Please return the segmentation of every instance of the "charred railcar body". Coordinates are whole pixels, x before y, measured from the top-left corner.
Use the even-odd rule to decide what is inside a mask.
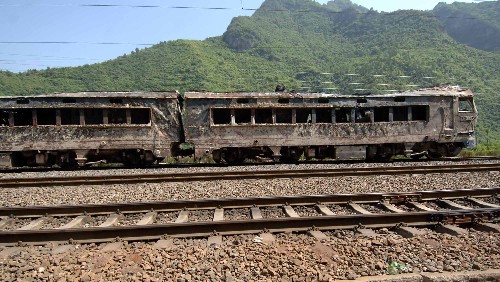
[[[58,165],[71,167],[98,161],[121,162],[132,165],[149,164],[169,156],[180,140],[182,134],[177,93],[119,93],[91,92],[89,93],[76,93],[23,97],[0,97],[0,165],[5,167]]]
[[[475,146],[475,125],[477,113],[472,94],[469,90],[447,87],[384,95],[351,95],[276,93],[185,93],[185,105],[184,122],[186,141],[194,144],[196,156],[211,154],[217,162],[237,163],[247,158],[270,157],[279,158],[284,161],[296,161],[303,155],[307,158],[335,158],[340,159],[361,158],[386,160],[394,155],[404,154],[419,157],[426,153],[432,158],[438,158],[444,156],[456,156],[462,148]]]
[[[477,112],[471,91],[453,87],[445,87],[385,95],[351,95],[280,93],[187,93],[182,97],[176,93],[155,92],[119,93],[94,92],[57,94],[27,97],[0,97],[0,165],[5,167],[58,165],[71,167],[100,161],[121,162],[130,165],[147,165],[171,156],[178,156],[181,143],[193,144],[195,157],[212,156],[216,162],[236,163],[248,158],[275,158],[286,162],[298,160],[302,156],[319,159],[327,158],[340,159],[361,158],[386,160],[394,155],[410,155],[420,158],[424,153],[433,158],[457,155],[462,148],[475,146],[475,127]]]

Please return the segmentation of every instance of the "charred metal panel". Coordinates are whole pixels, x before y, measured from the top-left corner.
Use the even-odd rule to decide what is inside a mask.
[[[472,97],[472,92],[448,88],[443,89],[427,89],[419,91],[385,95],[352,96],[325,94],[267,93],[185,93],[185,104],[184,121],[186,141],[193,143],[199,152],[208,152],[214,149],[226,147],[245,147],[266,146],[270,147],[291,146],[354,145],[417,143],[434,141],[439,142],[464,142],[467,138],[458,137],[455,120],[454,100],[458,97]],[[248,124],[236,124],[234,114],[239,109],[252,109],[252,116],[257,111],[263,112],[267,109],[272,110],[272,118],[265,124],[259,124],[254,115]],[[276,115],[278,109],[297,109],[308,108],[313,109],[307,122],[299,123],[294,111],[291,124],[279,124]],[[333,114],[331,123],[315,123],[322,109],[330,109],[334,112],[346,108],[352,114],[344,123],[340,123]],[[212,115],[213,109],[230,109],[232,121],[227,124],[215,124]],[[387,110],[377,111],[389,115],[374,122],[374,109],[386,106]],[[235,101],[244,98],[252,102],[240,104]],[[352,116],[362,112],[366,115],[365,119]],[[357,109],[367,109],[364,112]]]
[[[368,144],[410,142],[420,142],[427,138],[424,122],[396,122],[388,124],[307,124],[285,125],[271,125],[237,126],[231,127],[227,126],[211,127],[210,128],[204,127],[192,126],[187,128],[187,140],[200,144],[205,143],[228,147],[245,147],[257,144],[264,146],[285,146],[314,145],[333,145]]]
[[[73,93],[25,97],[23,103],[18,104],[18,97],[0,97],[0,109],[9,112],[32,111],[35,115],[29,125],[17,126],[0,126],[0,152],[26,151],[31,150],[50,151],[71,150],[83,152],[90,151],[126,149],[140,149],[158,152],[165,157],[170,155],[172,143],[178,143],[181,138],[181,125],[177,95],[173,93]],[[111,112],[120,114],[113,120],[99,117],[95,123],[86,124],[84,113],[91,115],[97,111],[101,111],[103,115]],[[35,118],[37,113],[58,115],[50,118],[39,116]],[[64,123],[68,113],[75,115],[71,121]],[[131,116],[131,112],[142,115],[137,117]]]

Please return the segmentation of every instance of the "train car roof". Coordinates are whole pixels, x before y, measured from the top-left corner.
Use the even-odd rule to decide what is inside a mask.
[[[240,98],[271,98],[275,97],[282,98],[333,98],[340,97],[345,98],[368,97],[374,97],[429,96],[473,96],[473,93],[468,89],[461,88],[456,86],[448,86],[444,87],[436,87],[396,93],[380,94],[358,94],[350,95],[338,94],[316,93],[275,92],[241,92],[227,93],[205,92],[186,92],[185,97],[189,99]],[[57,93],[28,96],[0,96],[0,99],[32,99],[55,98],[130,98],[139,99],[143,98],[150,99],[177,99],[179,92],[76,92],[74,93]]]
[[[304,93],[282,92],[251,92],[229,93],[201,92],[186,92],[185,97],[189,99],[204,99],[209,98],[213,99],[218,98],[236,98],[275,98],[273,97],[282,98],[341,98],[378,97],[392,97],[425,96],[473,96],[473,92],[467,89],[456,87],[436,87],[434,88],[429,88],[397,93],[379,94],[356,94],[352,95],[317,93]]]
[[[39,95],[29,96],[0,96],[0,99],[34,99],[53,98],[130,98],[139,99],[143,98],[152,99],[176,99],[179,93],[175,92],[77,92],[75,93],[56,93]]]

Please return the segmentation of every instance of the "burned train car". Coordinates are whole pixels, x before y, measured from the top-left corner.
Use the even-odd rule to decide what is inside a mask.
[[[130,165],[144,165],[151,164],[171,155],[172,149],[177,146],[181,138],[182,130],[177,93],[120,93],[90,92],[88,93],[74,93],[24,97],[0,97],[0,166],[7,167],[58,165],[64,167],[73,167],[99,161],[120,162]]]
[[[386,160],[395,155],[410,155],[417,159],[425,153],[431,158],[438,158],[444,156],[456,156],[462,148],[475,146],[475,127],[477,112],[471,91],[453,87],[443,87],[395,94],[373,95],[304,94],[290,93],[185,93],[184,129],[186,141],[194,144],[196,156],[212,155],[216,162],[236,163],[248,158],[279,158],[283,161],[296,161],[301,157],[321,159],[327,158],[338,159],[360,158]]]

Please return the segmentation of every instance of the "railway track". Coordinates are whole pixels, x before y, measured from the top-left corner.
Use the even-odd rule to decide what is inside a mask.
[[[430,227],[439,232],[459,232],[459,226],[471,226],[476,229],[500,232],[500,227],[496,224],[500,216],[500,200],[498,196],[500,188],[446,191],[428,191],[408,193],[386,193],[327,195],[204,200],[94,205],[40,207],[13,207],[0,209],[0,246],[14,246],[21,242],[25,244],[45,244],[49,242],[65,243],[70,242],[109,242],[120,238],[127,241],[144,240],[157,240],[167,237],[188,237],[287,232],[307,232],[316,237],[326,236],[320,230],[350,229],[354,228],[361,232],[375,228],[393,228],[396,232],[409,236],[421,233],[420,227]]]
[[[0,168],[0,174],[6,174],[30,172],[41,172],[39,173],[57,171],[92,171],[113,170],[117,169],[128,170],[140,168],[154,170],[154,169],[173,168],[193,168],[216,167],[235,167],[258,166],[271,166],[278,165],[283,163],[272,161],[266,162],[246,162],[239,164],[227,165],[229,164],[207,163],[185,163],[165,164],[161,164],[145,167],[128,167],[120,164],[116,165],[109,164],[107,165],[101,165],[87,166],[74,169],[61,168],[57,167],[32,167],[28,168],[24,167],[20,168]],[[442,158],[437,160],[404,158],[402,159],[395,159],[388,161],[382,163],[431,163],[440,161],[453,162],[478,161],[489,161],[500,160],[500,157],[496,156],[480,156],[478,157],[467,157],[463,158],[457,157]],[[362,160],[311,160],[307,161],[300,161],[295,164],[348,164],[371,163],[380,163],[382,162]]]
[[[145,174],[121,175],[80,176],[70,177],[9,178],[0,179],[0,188],[19,188],[47,186],[57,186],[66,185],[70,186],[81,185],[100,185],[142,183],[151,182],[178,182],[244,179],[265,179],[288,178],[323,177],[360,176],[384,175],[419,174],[442,173],[477,172],[492,171],[500,171],[500,163],[495,163],[491,164],[468,164],[411,166],[389,167],[353,168],[321,169],[293,170],[273,170],[251,171],[209,172],[183,173]]]

